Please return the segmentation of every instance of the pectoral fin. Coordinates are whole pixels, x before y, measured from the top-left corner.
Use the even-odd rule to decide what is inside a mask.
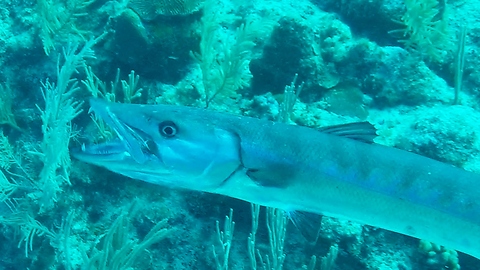
[[[262,168],[253,168],[247,169],[246,173],[249,178],[260,186],[271,187],[283,188],[289,185],[294,173],[292,170],[283,164],[272,163]]]

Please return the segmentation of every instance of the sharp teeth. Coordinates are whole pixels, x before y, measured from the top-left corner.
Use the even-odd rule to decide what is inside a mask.
[[[88,114],[92,113],[93,111],[92,107],[90,107],[88,111]]]
[[[86,147],[85,144],[82,144],[81,149],[84,153],[86,151]]]

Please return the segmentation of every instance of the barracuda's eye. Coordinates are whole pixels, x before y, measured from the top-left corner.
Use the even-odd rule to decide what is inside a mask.
[[[178,129],[174,122],[170,121],[164,121],[159,124],[159,131],[162,136],[169,138],[173,137],[177,134],[178,130]]]

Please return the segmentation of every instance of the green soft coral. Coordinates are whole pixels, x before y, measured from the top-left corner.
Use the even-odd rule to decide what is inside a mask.
[[[260,18],[253,16],[247,16],[245,22],[240,25],[232,36],[224,31],[241,18],[224,12],[216,6],[215,1],[206,1],[204,5],[204,14],[202,18],[201,40],[199,46],[200,52],[191,52],[192,57],[199,63],[202,74],[202,79],[205,103],[206,107],[216,98],[235,97],[239,89],[249,86],[252,75],[249,69],[249,64],[253,57],[252,51],[257,44],[257,41],[268,36],[272,31],[277,22],[269,18]]]
[[[448,27],[446,16],[446,5],[444,0],[405,0],[406,10],[405,14],[402,16],[401,21],[406,27],[403,31],[403,36],[407,38],[400,41],[405,44],[406,48],[412,50],[419,52],[422,56],[426,56],[432,60],[438,61],[442,59],[445,48],[449,46]]]
[[[79,37],[78,40],[83,40],[85,36],[89,35],[90,33],[82,30],[77,27],[76,21],[81,17],[88,15],[87,8],[97,0],[37,0],[36,10],[37,8],[37,22],[40,29],[40,35],[46,55],[49,55],[51,51],[55,49],[57,40],[61,38],[66,38],[73,35]]]

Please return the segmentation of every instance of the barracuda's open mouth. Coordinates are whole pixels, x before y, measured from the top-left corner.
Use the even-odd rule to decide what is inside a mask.
[[[124,146],[125,150],[129,153],[134,160],[140,164],[146,162],[147,158],[142,149],[146,149],[146,140],[140,135],[140,131],[136,130],[120,120],[115,114],[110,111],[109,107],[104,107],[104,109],[99,111],[92,105],[92,108],[96,114],[98,116],[103,119],[108,126],[116,133],[119,140]]]
[[[134,159],[121,140],[117,138],[111,141],[103,143],[84,145],[80,148],[74,149],[71,150],[71,154],[77,159],[95,165],[104,167],[110,170],[135,179],[139,179],[157,184],[160,180],[171,176],[170,171],[162,165],[163,163],[158,153],[153,152],[149,149],[143,149],[142,156],[147,161],[144,163],[139,163]],[[156,162],[146,162],[152,160]]]
[[[110,109],[104,101],[98,100],[90,100],[91,108],[89,112],[93,111],[98,118],[103,120],[115,133],[117,137],[115,140],[98,144],[86,145],[82,145],[81,149],[72,151],[72,154],[76,157],[82,160],[89,159],[90,163],[94,160],[99,162],[118,161],[123,160],[126,158],[130,158],[139,164],[144,164],[152,153],[150,150],[147,142],[150,141],[145,133],[129,125],[123,121],[114,113]]]

